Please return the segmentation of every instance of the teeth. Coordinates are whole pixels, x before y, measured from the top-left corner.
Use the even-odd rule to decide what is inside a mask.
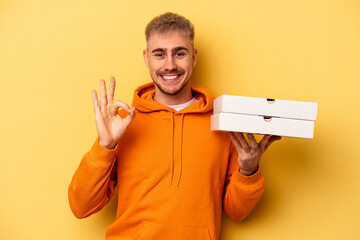
[[[163,75],[162,77],[167,80],[171,80],[177,78],[178,76],[179,75],[165,76]]]

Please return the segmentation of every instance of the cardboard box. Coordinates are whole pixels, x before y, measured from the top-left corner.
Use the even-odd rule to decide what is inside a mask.
[[[260,134],[267,134],[290,137],[305,138],[313,138],[314,128],[314,121],[316,120],[317,110],[317,103],[311,102],[296,101],[260,98],[227,95],[223,95],[215,99],[214,104],[214,114],[211,118],[211,130],[242,132]]]

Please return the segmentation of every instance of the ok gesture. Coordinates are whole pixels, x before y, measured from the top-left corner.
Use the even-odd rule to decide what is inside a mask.
[[[109,91],[106,93],[106,87],[105,82],[102,78],[100,81],[100,105],[99,103],[97,93],[94,89],[92,92],[93,102],[94,107],[97,130],[99,138],[99,144],[105,148],[110,149],[114,148],[117,142],[121,137],[131,122],[135,117],[135,107],[130,107],[125,103],[121,101],[114,101],[115,83],[115,77],[110,77]],[[121,118],[118,114],[118,108],[123,108],[128,114],[125,118]]]
[[[238,162],[240,169],[240,173],[247,176],[251,175],[258,169],[259,161],[262,155],[270,145],[273,142],[281,139],[281,137],[279,136],[265,135],[259,143],[257,143],[255,138],[253,134],[247,133],[247,136],[249,140],[250,146],[245,139],[243,133],[237,133],[237,138],[233,132],[231,132],[230,137],[238,153]]]

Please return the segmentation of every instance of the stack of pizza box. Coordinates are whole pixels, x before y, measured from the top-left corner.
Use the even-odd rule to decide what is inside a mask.
[[[296,101],[262,98],[249,97],[229,95],[222,95],[214,100],[214,115],[211,116],[211,130],[228,131],[261,134],[266,134],[289,137],[313,139],[314,134],[314,125],[317,114],[317,103],[313,102]]]

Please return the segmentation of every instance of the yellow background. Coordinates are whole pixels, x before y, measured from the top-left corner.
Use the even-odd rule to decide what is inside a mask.
[[[215,0],[152,1],[36,0],[0,0],[0,150],[1,154],[0,179],[0,239],[103,239],[106,228],[115,218],[116,196],[101,212],[83,220],[76,219],[70,211],[67,200],[67,186],[82,156],[91,146],[96,136],[91,94],[92,89],[99,89],[99,79],[109,80],[111,74],[117,79],[116,98],[131,103],[133,91],[138,85],[150,81],[148,71],[143,62],[142,51],[145,47],[144,28],[151,18],[166,11],[173,11],[184,15],[192,21],[196,28],[195,44],[199,54],[194,80],[196,84],[208,87],[216,96],[226,94],[319,102],[314,140],[287,138],[274,144],[263,157],[261,166],[267,187],[262,199],[246,220],[238,224],[224,216],[221,235],[222,240],[243,239],[360,239],[360,156],[359,152],[360,54],[360,0],[269,0],[237,1]]]

